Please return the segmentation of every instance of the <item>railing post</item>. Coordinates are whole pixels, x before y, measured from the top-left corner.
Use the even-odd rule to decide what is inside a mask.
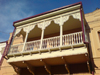
[[[26,32],[26,35],[25,40],[23,44],[23,46],[22,53],[24,51],[26,42],[28,37],[28,32]]]

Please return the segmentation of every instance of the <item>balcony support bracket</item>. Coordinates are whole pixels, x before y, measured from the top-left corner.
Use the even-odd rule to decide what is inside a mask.
[[[88,68],[90,74],[91,72],[89,62],[87,60],[87,64]]]
[[[33,67],[29,64],[27,62],[23,61],[23,63],[25,63],[27,67],[27,68],[32,75],[35,75],[34,71],[34,67]]]
[[[50,74],[48,75],[51,75],[51,69],[50,65],[46,64],[44,60],[41,59],[40,62],[41,60],[44,64],[44,66],[45,70]]]
[[[65,64],[64,64],[66,69],[69,75],[70,73],[69,67],[64,57],[62,57],[62,61],[63,60]]]
[[[89,73],[91,73],[89,62],[88,58],[89,60],[89,57],[87,53],[85,54],[87,61],[87,65]]]
[[[21,70],[22,69],[12,64],[10,64],[13,68],[15,72],[19,75],[20,75]]]

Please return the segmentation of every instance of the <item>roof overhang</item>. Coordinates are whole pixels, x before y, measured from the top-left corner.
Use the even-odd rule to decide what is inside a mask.
[[[73,4],[59,8],[49,11],[43,13],[33,16],[27,18],[17,21],[16,21],[13,23],[14,27],[15,27],[29,23],[43,19],[54,16],[64,13],[76,10],[81,8],[82,7],[82,3],[80,2]]]

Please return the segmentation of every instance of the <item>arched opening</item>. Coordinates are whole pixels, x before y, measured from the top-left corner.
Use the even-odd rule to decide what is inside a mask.
[[[34,29],[30,31],[29,35],[28,33],[27,44],[26,42],[24,51],[36,50],[40,48],[41,39],[40,41],[41,37],[41,34],[42,30],[41,29],[37,27],[37,24]]]
[[[64,23],[63,28],[63,34],[67,34],[77,32],[82,31],[81,26],[81,21],[78,20],[80,19],[76,19],[72,17],[74,16],[69,16],[69,19]]]
[[[54,23],[54,21],[51,21],[51,24],[47,27],[45,29],[44,34],[44,38],[54,37],[55,36],[59,36],[60,34],[60,26],[59,25]]]
[[[42,42],[42,48],[45,48],[43,49],[47,48],[56,47],[60,45],[60,26],[59,25],[54,23],[54,22],[53,20],[49,26],[45,28],[44,33],[44,40]],[[55,36],[56,36],[56,37],[55,38]],[[57,36],[58,36],[58,37],[57,38]]]
[[[28,35],[27,42],[36,40],[40,40],[41,38],[41,34],[42,30],[39,28],[38,28],[37,24],[34,29],[30,31],[30,33]]]
[[[12,42],[13,45],[23,43],[25,39],[26,34],[25,30],[24,32],[22,28],[21,31],[17,34],[16,35],[13,40],[13,44]]]
[[[82,43],[83,39],[82,41],[82,32],[79,31],[82,31],[81,23],[82,22],[78,19],[73,18],[73,16],[69,16],[69,18],[63,25],[63,36],[64,34],[62,41],[63,39],[63,45],[67,45],[74,44]],[[71,35],[66,35],[69,34]]]

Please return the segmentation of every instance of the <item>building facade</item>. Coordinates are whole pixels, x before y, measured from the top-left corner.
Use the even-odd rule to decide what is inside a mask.
[[[84,13],[81,2],[70,5],[66,6],[56,9],[37,15],[27,18],[14,22],[14,24],[13,24],[15,28],[8,46],[7,48],[7,52],[8,52],[6,56],[7,62],[8,63],[12,66],[9,67],[14,69],[10,70],[12,71],[12,75],[17,75],[15,74],[22,75],[69,75],[94,75],[99,75],[100,73],[100,64],[99,66],[100,60],[100,52],[99,48],[100,39],[99,20],[99,16],[100,14],[98,13],[100,10],[98,9],[91,13],[85,14]],[[10,74],[5,74],[8,75]]]

